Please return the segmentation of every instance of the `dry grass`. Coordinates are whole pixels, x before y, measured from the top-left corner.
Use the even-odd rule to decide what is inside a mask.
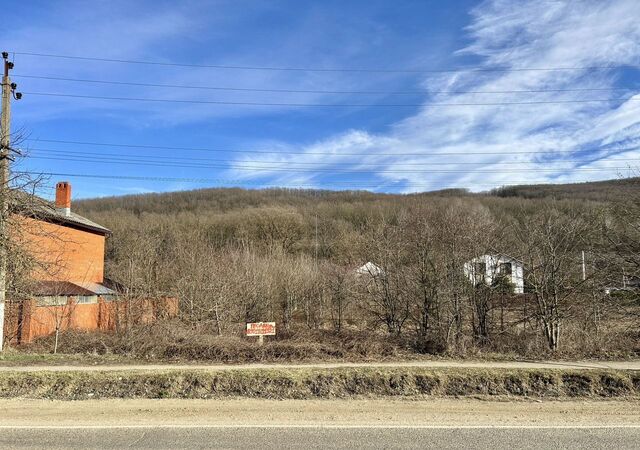
[[[195,361],[225,363],[273,362],[351,361],[379,361],[396,359],[409,359],[415,355],[403,341],[367,332],[325,332],[306,330],[282,334],[276,339],[267,339],[262,347],[257,346],[255,339],[213,335],[195,331],[177,320],[132,328],[129,332],[111,333],[70,331],[61,334],[59,352],[72,355],[82,354],[120,356],[138,360],[161,361]],[[52,337],[37,340],[34,344],[23,347],[25,351],[33,353],[49,352],[53,348]]]
[[[263,369],[214,371],[200,370],[93,372],[4,372],[0,377],[0,398],[42,398],[64,400],[76,400],[106,398],[214,398],[237,397],[275,399],[355,398],[407,398],[479,396],[483,397],[542,398],[556,399],[573,398],[607,399],[614,398],[637,398],[640,394],[640,372],[607,370],[580,371],[564,370],[440,369],[405,368],[401,369],[342,368],[338,369],[289,369],[267,370]]]
[[[555,354],[549,351],[545,341],[533,329],[524,333],[495,335],[488,344],[480,346],[470,338],[462,338],[455,349],[445,350],[444,345],[436,343],[419,344],[407,338],[392,337],[386,334],[366,331],[345,331],[311,330],[303,326],[289,332],[281,331],[276,338],[266,338],[264,347],[257,347],[256,339],[237,336],[219,336],[200,329],[194,329],[178,319],[133,327],[128,332],[94,332],[68,331],[61,334],[59,353],[75,357],[87,355],[96,360],[123,359],[133,361],[231,363],[274,362],[328,362],[335,361],[366,362],[404,360],[432,357],[484,360],[517,360],[522,358],[543,360],[562,359],[572,360],[585,359],[615,360],[637,358],[640,354],[640,335],[631,332],[603,333],[599,336],[588,336],[570,328],[566,328],[563,346]],[[47,337],[17,349],[28,354],[47,354],[53,349],[53,337]]]

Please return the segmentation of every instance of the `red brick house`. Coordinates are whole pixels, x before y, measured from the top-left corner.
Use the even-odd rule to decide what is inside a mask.
[[[105,241],[111,233],[108,229],[72,211],[70,182],[57,182],[55,203],[41,202],[27,214],[21,214],[18,222],[22,231],[20,235],[23,245],[38,263],[31,276],[33,281],[30,298],[8,303],[8,312],[5,322],[5,340],[14,343],[29,343],[36,337],[50,334],[59,329],[107,330],[115,328],[117,315],[126,306],[118,301],[117,293],[105,284],[104,271]],[[164,299],[163,307],[172,315],[177,314],[177,299]]]

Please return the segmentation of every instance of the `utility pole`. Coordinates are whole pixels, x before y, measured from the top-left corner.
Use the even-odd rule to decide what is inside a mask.
[[[318,216],[316,212],[315,219],[315,233],[314,254],[314,261],[317,268],[318,256]]]
[[[582,251],[582,280],[585,281],[586,279],[586,270],[585,257],[585,253],[586,252]]]
[[[9,75],[9,71],[14,68],[14,63],[8,60],[8,52],[2,52],[2,57],[4,61],[4,71],[2,79],[2,113],[0,127],[0,353],[3,349],[5,310],[7,267],[7,243],[8,237],[7,226],[9,206],[8,201],[9,164],[11,159],[10,134],[10,127],[11,113],[10,109],[12,96],[19,100],[22,96],[21,93],[16,92],[17,85],[11,82]]]

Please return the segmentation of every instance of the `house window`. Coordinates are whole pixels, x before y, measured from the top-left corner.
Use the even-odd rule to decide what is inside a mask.
[[[512,274],[512,263],[501,263],[499,267],[499,271],[500,275],[507,276],[511,276]]]
[[[94,304],[98,303],[98,297],[95,295],[91,295],[87,296],[76,296],[75,299],[77,304]]]
[[[68,296],[43,296],[37,298],[37,306],[62,306],[66,305],[69,298]]]
[[[484,262],[476,262],[473,267],[475,280],[476,280],[476,283],[484,282],[485,280],[486,268],[486,263]]]

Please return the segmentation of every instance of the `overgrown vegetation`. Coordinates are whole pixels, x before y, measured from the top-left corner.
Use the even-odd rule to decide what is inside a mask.
[[[179,321],[171,321],[136,327],[121,333],[69,331],[63,334],[61,340],[61,350],[67,354],[101,355],[126,357],[130,360],[157,362],[161,361],[223,363],[274,362],[315,362],[331,360],[339,361],[375,361],[407,359],[415,355],[402,339],[388,339],[382,335],[367,332],[345,331],[335,332],[316,330],[300,330],[265,342],[264,346],[257,346],[254,340],[245,339],[238,336],[220,336],[195,331],[189,326]],[[50,350],[52,337],[39,340],[28,348],[33,353],[44,353]]]
[[[168,294],[180,297],[182,334],[200,337],[200,341],[177,334],[159,335],[153,331],[125,330],[106,344],[117,354],[123,348],[118,339],[131,341],[129,352],[146,356],[146,348],[163,345],[156,353],[172,358],[170,348],[190,359],[221,359],[202,347],[223,348],[225,339],[237,343],[246,321],[276,321],[281,335],[276,345],[296,345],[296,336],[308,335],[319,346],[344,332],[362,336],[373,344],[389,338],[413,352],[464,355],[492,352],[531,357],[625,357],[639,354],[640,304],[638,290],[630,288],[607,295],[607,288],[619,288],[640,275],[640,209],[638,179],[621,181],[618,196],[609,195],[616,183],[605,184],[606,192],[599,196],[592,194],[599,185],[566,188],[563,195],[543,189],[538,197],[516,189],[483,195],[457,191],[403,196],[353,192],[217,189],[90,200],[76,203],[76,210],[114,231],[108,245],[107,274],[124,287],[124,298]],[[463,264],[483,254],[505,254],[524,262],[527,295],[512,295],[508,283],[472,283],[464,273]],[[308,353],[329,358],[349,353],[331,348]],[[82,346],[66,338],[62,351],[82,351]],[[355,269],[370,261],[381,270],[359,272]],[[187,347],[199,348],[191,356]],[[585,252],[584,274],[581,254]],[[580,197],[583,187],[588,196]]]
[[[72,355],[71,364],[75,364],[86,358],[85,363],[99,364],[103,362],[196,363],[247,363],[258,362],[281,363],[300,363],[340,361],[358,362],[399,361],[437,357],[469,358],[494,360],[531,358],[548,356],[545,340],[533,330],[524,333],[497,338],[489,345],[482,347],[476,346],[457,352],[450,348],[446,353],[441,347],[423,346],[409,333],[402,336],[390,336],[385,333],[365,330],[355,330],[309,329],[300,325],[294,330],[266,340],[264,346],[257,346],[254,338],[246,338],[239,335],[219,335],[209,332],[195,330],[190,324],[183,321],[159,322],[155,324],[133,327],[127,332],[96,332],[68,331],[61,334],[59,351],[64,355]],[[624,359],[630,356],[628,349],[637,348],[638,336],[617,335],[616,343],[610,345],[594,340],[579,340],[584,334],[579,330],[565,330],[567,344],[557,351],[555,357],[563,359],[588,359],[593,358]],[[51,351],[55,336],[49,336],[22,348],[23,355],[44,355]],[[47,359],[48,364],[58,364]],[[623,348],[614,352],[613,347]]]
[[[377,368],[342,368],[338,369],[267,369],[210,371],[206,370],[139,371],[53,372],[5,372],[0,379],[0,398],[20,397],[65,400],[78,400],[108,398],[195,398],[200,399],[234,397],[281,399],[347,398],[378,397],[422,398],[433,396],[459,397],[464,396],[539,398],[637,398],[640,393],[640,374],[636,371],[594,370],[574,371],[569,370],[439,369],[406,368],[400,369]]]

